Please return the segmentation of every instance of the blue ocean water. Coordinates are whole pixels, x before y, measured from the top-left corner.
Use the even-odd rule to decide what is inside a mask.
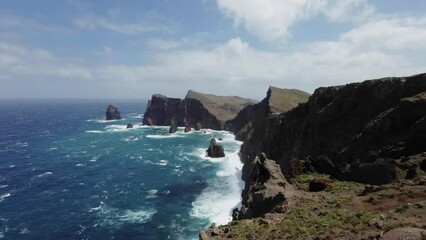
[[[238,152],[241,142],[235,141],[233,135],[224,131],[201,130],[183,134],[183,128],[173,134],[168,134],[168,127],[149,127],[141,125],[141,117],[145,109],[146,101],[117,101],[113,102],[97,101],[10,100],[0,102],[0,239],[198,239],[198,231],[214,221],[222,225],[230,220],[230,210],[239,203],[242,184]],[[210,159],[204,155],[211,137],[220,138],[226,153],[226,158]],[[105,109],[110,103],[119,108],[124,119],[115,121],[104,121]],[[134,124],[134,129],[126,129],[127,122]]]

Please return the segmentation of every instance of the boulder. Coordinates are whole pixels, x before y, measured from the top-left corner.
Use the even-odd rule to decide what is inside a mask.
[[[218,144],[215,138],[212,138],[210,142],[209,148],[206,150],[207,152],[208,157],[214,158],[218,158],[226,156],[225,155],[224,150],[222,146]]]
[[[186,125],[184,130],[185,134],[186,132],[190,132],[191,131],[191,127],[188,125]]]
[[[177,130],[178,129],[175,118],[173,117],[171,120],[170,124],[169,133],[175,133]]]
[[[121,119],[121,117],[120,113],[117,108],[112,105],[109,105],[106,110],[106,120],[112,120]]]
[[[322,180],[311,180],[309,183],[309,191],[312,192],[318,192],[326,190],[328,186],[328,183],[326,181]]]
[[[205,240],[214,239],[216,238],[211,238],[220,235],[220,230],[217,226],[216,223],[212,223],[210,227],[206,230],[204,230],[200,231],[199,235],[199,239],[201,240]]]
[[[426,159],[422,160],[423,161],[419,164],[421,165],[419,166],[422,171],[426,172]]]
[[[133,128],[133,124],[128,123],[126,127],[127,129],[132,128]]]

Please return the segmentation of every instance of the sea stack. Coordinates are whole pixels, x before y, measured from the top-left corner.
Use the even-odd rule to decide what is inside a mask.
[[[121,117],[120,113],[117,108],[112,105],[110,105],[107,107],[106,114],[106,120],[112,120],[121,119]]]
[[[207,149],[207,153],[208,157],[215,158],[225,157],[224,150],[222,146],[218,144],[215,138],[212,138],[210,142],[209,148]]]

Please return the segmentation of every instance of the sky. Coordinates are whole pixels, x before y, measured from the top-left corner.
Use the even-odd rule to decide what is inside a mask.
[[[211,0],[105,0],[101,1],[71,0],[0,0],[0,99],[19,98],[83,98],[110,99],[114,98],[149,99],[153,93],[161,93],[173,97],[184,97],[189,89],[219,95],[236,95],[260,100],[264,97],[269,86],[300,89],[312,93],[317,87],[337,85],[390,76],[407,76],[426,72],[426,0]]]

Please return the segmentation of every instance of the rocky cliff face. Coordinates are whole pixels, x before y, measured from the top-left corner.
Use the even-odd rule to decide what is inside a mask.
[[[143,125],[150,125],[169,126],[171,123],[171,121],[181,104],[182,100],[178,98],[169,98],[163,95],[159,94],[154,94],[151,99],[148,103],[143,119]]]
[[[240,111],[235,118],[226,122],[225,129],[226,129],[235,133],[237,139],[243,141],[249,138],[254,130],[254,128],[262,126],[265,119],[270,115],[272,115],[286,112],[302,103],[306,102],[309,97],[309,93],[294,89],[282,89],[270,86],[268,90],[266,98],[257,104],[248,106]]]
[[[312,167],[317,171],[327,173],[339,178],[374,184],[382,184],[392,181],[395,177],[395,165],[393,159],[426,151],[426,84],[426,74],[402,78],[387,78],[350,84],[343,86],[320,88],[316,90],[307,103],[301,105],[286,113],[253,120],[250,133],[246,135],[246,140],[242,146],[241,153],[242,160],[245,164],[243,171],[243,179],[248,182],[250,173],[249,164],[259,152],[265,152],[267,156],[279,163],[283,172],[289,178],[305,170],[307,166]],[[254,116],[265,115],[265,110],[253,107],[254,113],[239,113]],[[266,104],[264,99],[260,104]],[[260,114],[255,113],[260,110]]]
[[[264,153],[260,153],[249,165],[250,169],[249,177],[246,182],[245,188],[242,195],[242,207],[239,209],[234,209],[233,214],[233,219],[245,219],[249,218],[262,217],[267,213],[284,213],[287,205],[285,193],[286,181],[282,173],[279,165],[273,160],[268,159]]]
[[[224,129],[225,121],[229,120],[235,117],[240,110],[247,106],[256,103],[252,100],[238,97],[224,96],[218,96],[200,93],[190,90],[184,99],[173,98],[169,98],[163,95],[157,94],[153,95],[151,100],[148,103],[147,109],[144,115],[143,122],[144,125],[154,125],[169,126],[174,117],[177,126],[191,127],[196,129],[207,128],[218,130]]]

